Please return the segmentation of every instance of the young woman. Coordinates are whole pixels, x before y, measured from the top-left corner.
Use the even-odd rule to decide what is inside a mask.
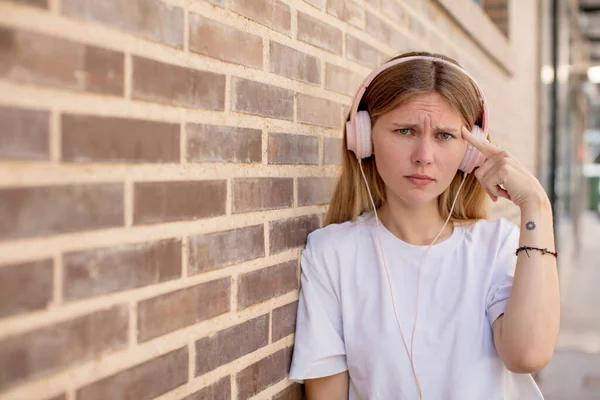
[[[454,61],[439,54],[410,53],[394,58],[368,76],[357,94],[345,128],[342,172],[327,214],[327,226],[310,234],[301,259],[302,271],[295,344],[289,379],[305,383],[307,399],[510,400],[543,398],[530,373],[542,369],[550,360],[559,332],[559,294],[551,210],[548,199],[539,181],[512,156],[487,141],[488,110],[480,86]],[[515,203],[521,210],[521,228],[505,219],[486,220],[487,196],[496,202],[499,196]]]

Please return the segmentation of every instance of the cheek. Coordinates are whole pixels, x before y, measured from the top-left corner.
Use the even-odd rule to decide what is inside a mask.
[[[454,166],[458,167],[464,157],[467,148],[466,143],[454,142],[455,143],[450,143],[442,150],[438,159],[440,165],[444,165],[446,167],[450,167]]]
[[[377,131],[373,133],[373,148],[375,156],[381,159],[382,162],[385,161],[390,164],[396,164],[406,157],[410,157],[408,151],[405,145],[402,145],[402,141],[391,132],[381,131]]]
[[[440,157],[438,163],[440,172],[442,172],[444,178],[444,184],[449,184],[453,179],[464,156],[464,149],[460,146],[453,151],[445,153],[443,157]]]
[[[452,151],[454,152],[444,154],[441,158],[439,164],[444,169],[457,169],[460,164],[462,160],[464,155],[462,151]]]
[[[379,173],[385,176],[385,171],[394,172],[403,169],[403,165],[410,161],[410,156],[407,151],[408,150],[392,140],[387,140],[387,138],[380,138],[384,140],[374,140],[373,147],[376,161],[378,169],[385,170]]]
[[[397,183],[399,175],[401,177],[407,168],[404,160],[407,156],[399,148],[388,141],[374,141],[375,166],[385,185],[394,187]]]

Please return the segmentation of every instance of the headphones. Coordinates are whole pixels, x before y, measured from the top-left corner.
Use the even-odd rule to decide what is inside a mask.
[[[418,270],[416,291],[415,316],[412,334],[411,347],[409,351],[398,316],[388,268],[385,261],[377,212],[367,180],[362,167],[362,159],[369,157],[373,154],[372,142],[371,121],[368,111],[357,111],[367,87],[379,73],[397,64],[414,60],[429,60],[449,66],[464,73],[472,81],[478,92],[482,107],[482,114],[480,115],[481,127],[474,125],[471,131],[472,135],[482,140],[487,140],[489,121],[489,113],[483,92],[473,77],[457,65],[438,57],[426,56],[408,56],[391,61],[381,66],[368,75],[359,88],[354,100],[349,120],[346,125],[347,148],[357,156],[358,163],[373,209],[377,226],[377,234],[379,242],[380,258],[382,262],[389,286],[393,311],[412,369],[420,399],[423,400],[423,393],[413,359],[414,335],[417,323],[420,273],[421,267],[429,250],[435,243],[448,223],[454,209],[460,191],[465,181],[466,176],[476,168],[482,165],[485,160],[485,156],[471,144],[468,145],[465,155],[459,166],[459,170],[464,172],[461,184],[458,189],[447,218],[442,228],[423,254]]]
[[[472,76],[468,74],[465,70],[453,63],[437,57],[427,56],[410,56],[393,60],[384,64],[369,74],[359,88],[354,98],[350,116],[350,121],[346,122],[347,148],[354,153],[359,160],[371,156],[373,152],[372,143],[371,120],[368,111],[358,111],[358,107],[367,88],[374,79],[383,71],[393,66],[406,62],[416,60],[429,60],[449,66],[460,71],[470,78],[476,88],[479,95],[482,106],[481,123],[481,127],[474,125],[471,132],[473,136],[482,140],[486,140],[488,135],[487,129],[489,125],[489,110],[482,90]],[[464,157],[458,169],[466,173],[470,173],[477,167],[481,166],[485,160],[485,156],[478,150],[473,145],[469,144]]]

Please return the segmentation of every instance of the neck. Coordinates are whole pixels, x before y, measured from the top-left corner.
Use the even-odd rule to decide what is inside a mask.
[[[410,207],[397,203],[393,203],[388,200],[378,211],[378,215],[380,220],[388,230],[400,239],[410,244],[422,246],[430,245],[443,227],[445,220],[440,216],[437,203],[437,198],[431,203],[417,207]],[[452,222],[448,222],[444,230],[437,239],[436,244],[448,238],[452,234],[453,228]]]

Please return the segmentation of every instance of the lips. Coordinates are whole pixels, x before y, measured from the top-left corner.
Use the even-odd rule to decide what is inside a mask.
[[[416,186],[425,186],[430,184],[435,181],[432,177],[425,175],[416,174],[414,175],[406,176],[405,178],[410,182]]]

